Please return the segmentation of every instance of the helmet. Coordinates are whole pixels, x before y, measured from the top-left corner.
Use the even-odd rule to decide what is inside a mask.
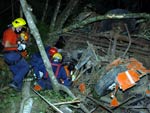
[[[22,18],[19,18],[15,19],[12,23],[13,27],[15,28],[20,27],[26,25],[26,21]]]
[[[26,33],[21,33],[20,36],[22,40],[27,41],[29,38],[28,34]]]
[[[53,47],[49,49],[49,53],[51,57],[52,56],[59,51],[56,50],[58,49],[54,47]]]
[[[62,60],[62,55],[59,53],[55,53],[52,58],[53,61],[56,62],[61,62]]]

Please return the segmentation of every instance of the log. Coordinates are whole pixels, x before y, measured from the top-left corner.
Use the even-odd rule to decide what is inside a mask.
[[[32,100],[30,93],[30,88],[31,82],[25,82],[23,87],[22,96],[23,98],[21,104],[19,113],[31,113],[32,106],[33,102],[33,98]]]

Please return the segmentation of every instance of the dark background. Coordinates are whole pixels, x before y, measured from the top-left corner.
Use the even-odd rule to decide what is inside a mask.
[[[88,3],[89,8],[94,11],[100,14],[103,14],[112,9],[119,8],[126,9],[130,11],[135,13],[138,12],[142,12],[149,13],[150,11],[150,0],[80,0],[78,7],[78,10],[75,12],[81,11]],[[2,34],[5,29],[6,29],[8,24],[11,24],[12,20],[13,20],[18,17],[19,17],[20,9],[20,5],[19,0],[0,0],[0,39],[2,38]],[[47,0],[28,0],[28,2],[31,6],[33,8],[33,12],[35,15],[37,19],[41,19],[41,15],[43,11],[43,6],[44,8],[45,2]],[[51,17],[57,2],[56,0],[49,0],[49,3],[48,14],[46,18],[46,20],[48,20],[49,21]],[[70,0],[62,0],[61,5],[61,9],[63,9],[68,2]]]

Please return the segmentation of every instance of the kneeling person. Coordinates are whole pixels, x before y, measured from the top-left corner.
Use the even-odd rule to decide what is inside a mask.
[[[54,74],[59,83],[64,85],[68,87],[70,86],[72,82],[71,83],[71,79],[67,77],[67,73],[63,65],[62,64],[62,55],[59,53],[55,53],[52,57],[51,62],[50,60]],[[50,79],[48,75],[48,73],[47,73],[45,68],[42,69],[44,70],[39,70],[39,74],[41,77],[41,78],[37,80],[37,83],[34,87],[35,90],[41,90],[48,89],[52,89],[52,87]]]

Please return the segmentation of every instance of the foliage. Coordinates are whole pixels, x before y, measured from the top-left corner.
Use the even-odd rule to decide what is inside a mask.
[[[20,93],[15,91],[11,89],[7,89],[9,90],[2,92],[4,93],[0,93],[0,98],[1,102],[0,107],[0,112],[2,113],[6,112],[4,113],[12,113],[12,111],[18,112],[15,110],[18,110],[20,105],[19,102],[20,104],[21,98],[21,94]]]
[[[0,73],[1,77],[0,82],[0,88],[3,88],[4,87],[10,82],[12,75],[6,63],[5,63],[3,58],[0,58]]]
[[[60,91],[60,93],[58,93],[52,90],[47,90],[49,91],[45,91],[41,92],[41,95],[45,95],[43,96],[51,102],[54,103],[65,101],[70,101],[72,98],[68,96],[65,92]]]

